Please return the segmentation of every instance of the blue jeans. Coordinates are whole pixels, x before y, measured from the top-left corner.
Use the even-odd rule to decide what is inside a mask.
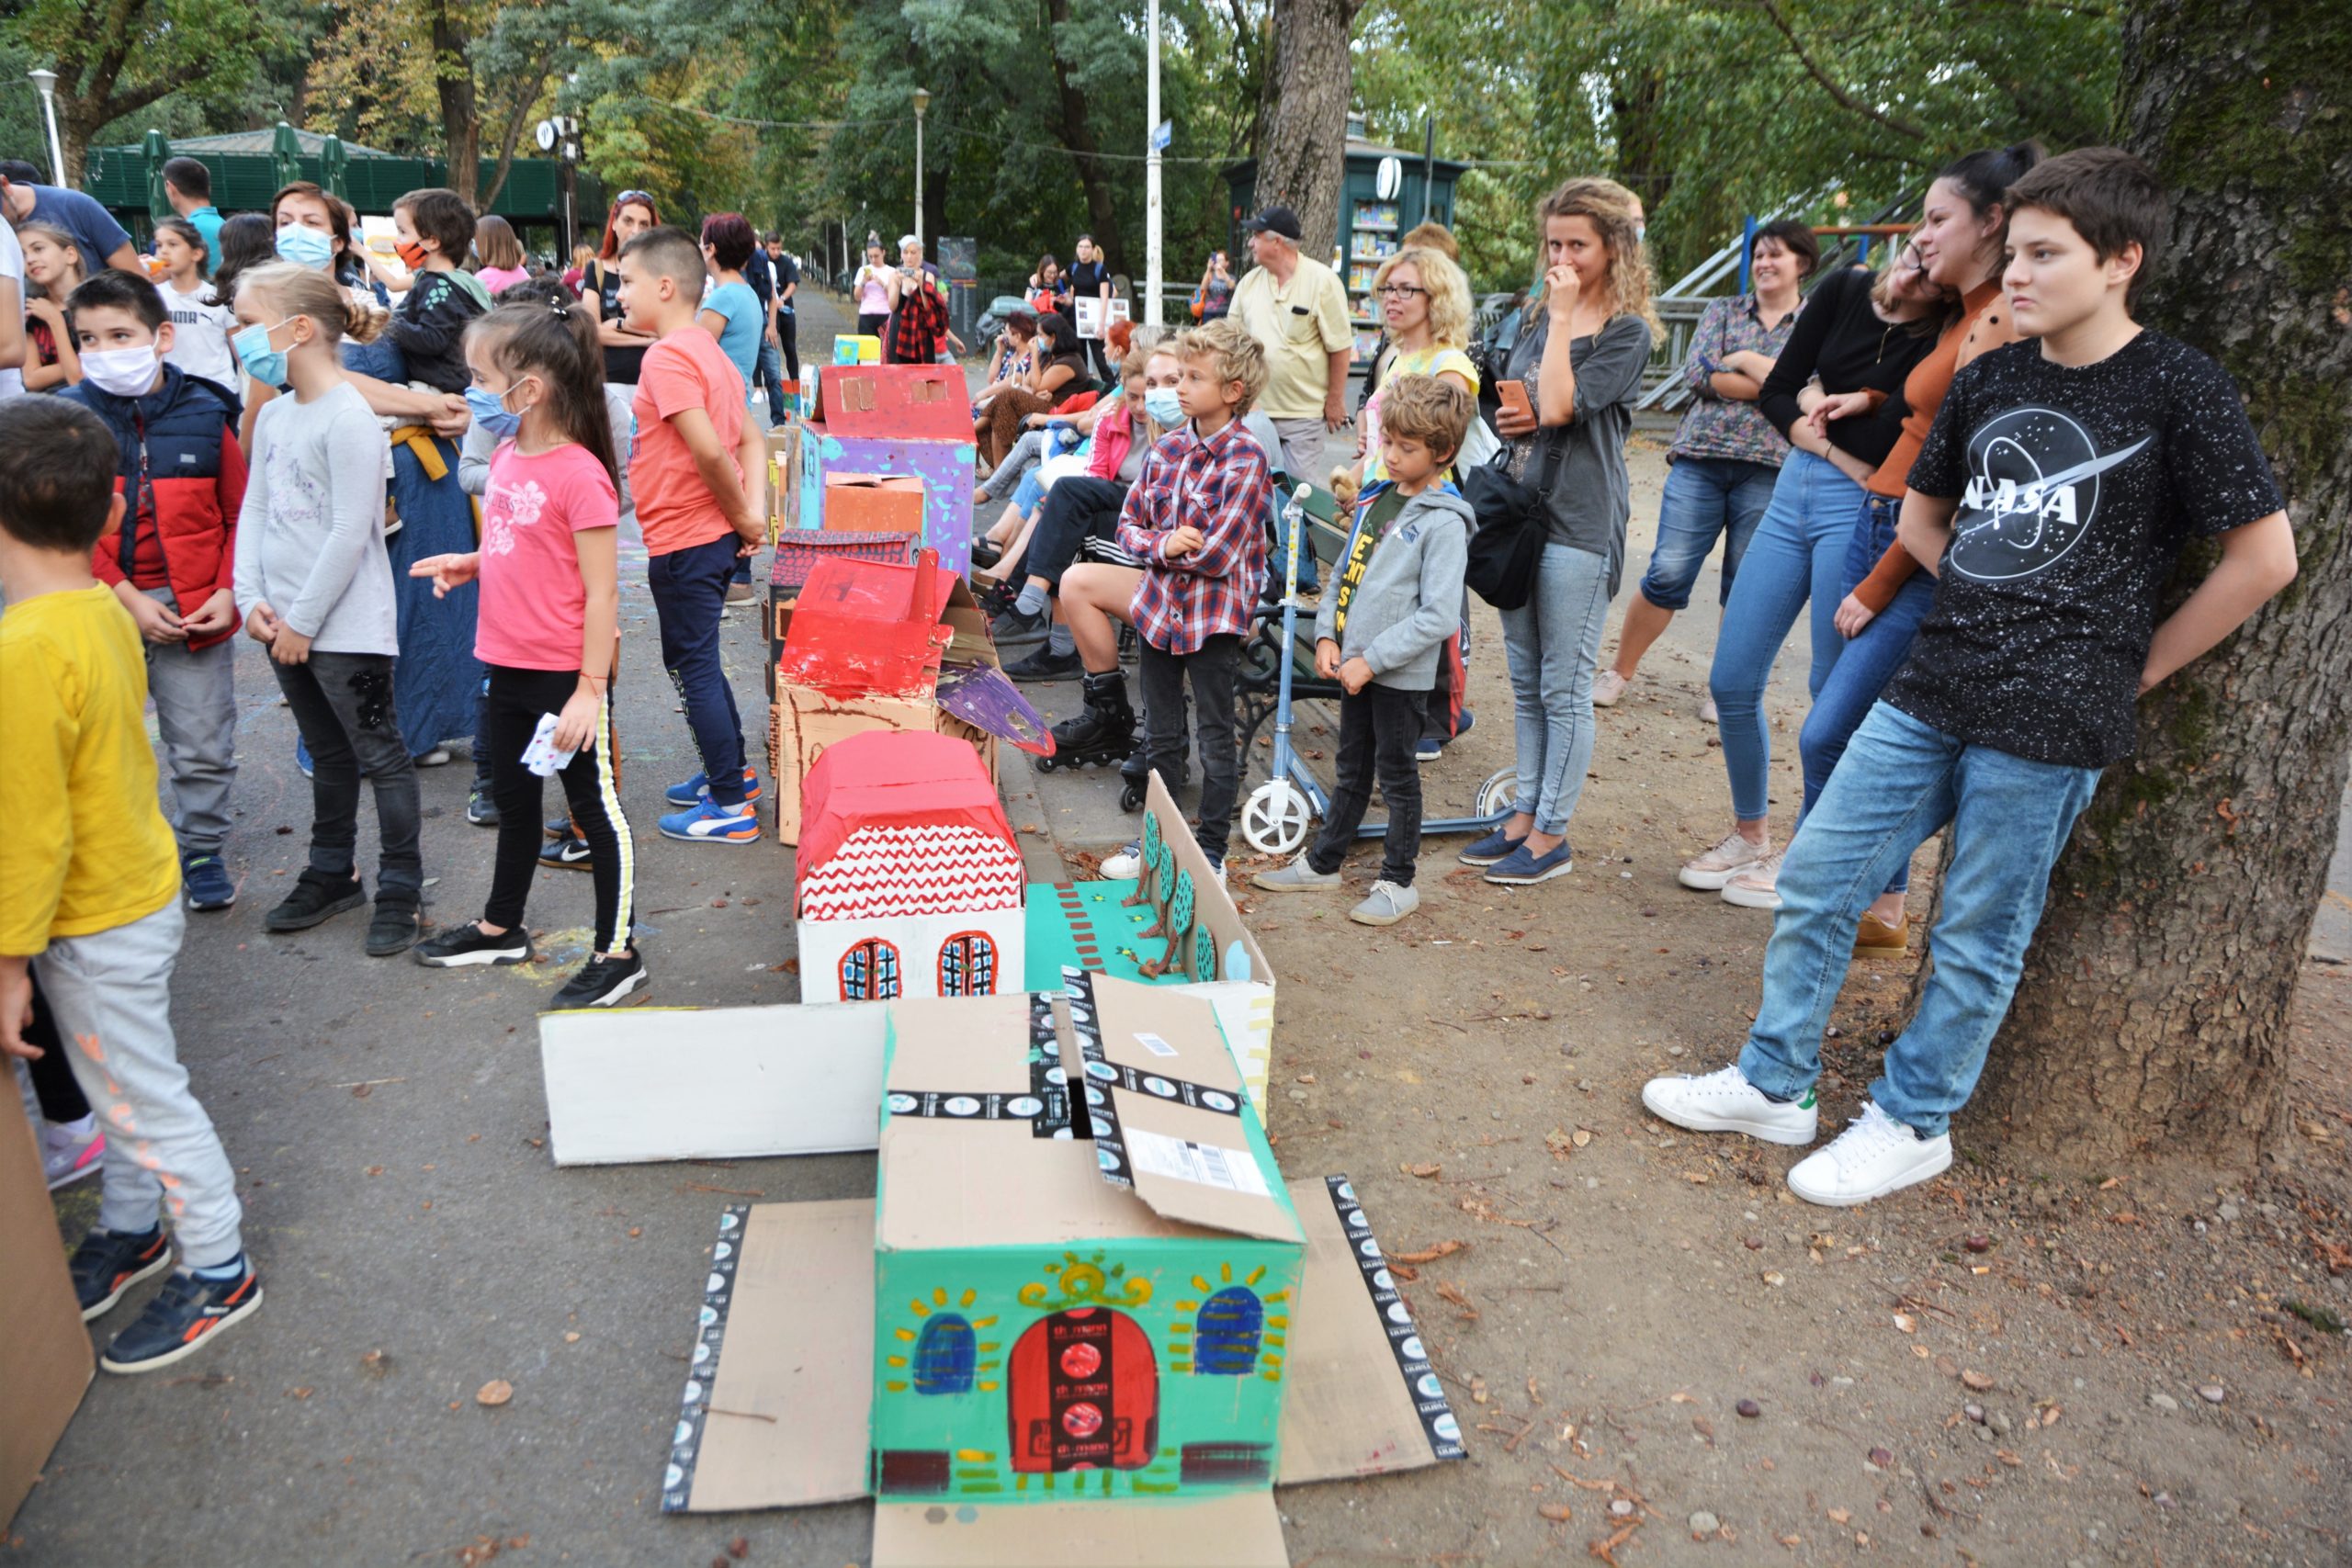
[[[769,342],[763,332],[759,344],[755,379],[764,382],[771,425],[783,424],[787,413],[783,388],[785,380],[782,352],[779,344]]]
[[[1726,541],[1718,603],[1727,604],[1742,558],[1772,498],[1780,470],[1763,464],[1743,460],[1684,457],[1674,459],[1664,488],[1657,541],[1639,592],[1655,607],[1678,612],[1688,607],[1692,588],[1719,536]]]
[[[1709,685],[1719,712],[1719,732],[1737,819],[1753,822],[1768,816],[1770,743],[1761,702],[1773,662],[1803,607],[1811,603],[1812,650],[1808,692],[1818,694],[1842,649],[1832,618],[1840,597],[1847,548],[1863,497],[1863,489],[1828,460],[1793,450],[1781,470],[1770,505],[1748,544],[1719,630]]]
[[[1861,910],[1922,842],[1950,822],[1953,852],[1929,943],[1935,962],[1921,1004],[1910,1024],[1889,1048],[1869,1096],[1890,1116],[1929,1136],[1940,1135],[1971,1095],[2014,991],[2044,902],[2050,872],[2098,784],[2100,770],[2036,762],[1960,740],[1882,703],[1871,709],[1785,856],[1777,882],[1781,903],[1765,956],[1762,998],[1739,1067],[1768,1094],[1800,1099],[1820,1076],[1819,1046],[1847,970]]]
[[[1515,811],[1531,815],[1536,832],[1562,834],[1577,804],[1594,746],[1592,687],[1610,598],[1607,559],[1600,554],[1551,541],[1543,547],[1535,589],[1527,606],[1499,613],[1515,707],[1517,784]]]
[[[1907,656],[1915,632],[1934,602],[1935,578],[1920,570],[1905,581],[1894,601],[1846,646],[1817,692],[1799,734],[1805,787],[1800,818],[1813,809],[1854,732]],[[1841,598],[1856,587],[1894,541],[1901,501],[1873,496],[1867,498],[1849,543]],[[1896,893],[1907,887],[1908,863],[1886,889]]]
[[[737,558],[737,538],[731,532],[710,542],[648,558],[648,580],[658,617],[663,663],[681,695],[714,802],[734,809],[743,804],[744,744],[739,712],[719,657],[720,626],[726,588]]]

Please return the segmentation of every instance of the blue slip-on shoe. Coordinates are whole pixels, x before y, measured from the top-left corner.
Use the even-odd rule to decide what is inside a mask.
[[[1529,886],[1567,874],[1572,868],[1572,848],[1565,840],[1552,851],[1539,857],[1532,853],[1523,841],[1506,857],[1487,869],[1485,879],[1488,883],[1508,886]]]
[[[1509,838],[1504,829],[1498,827],[1461,852],[1457,858],[1461,863],[1482,867],[1495,865],[1508,858],[1524,843],[1524,838]]]
[[[215,911],[229,908],[234,902],[235,887],[217,852],[185,856],[182,863],[185,901],[188,909],[198,911]]]
[[[142,1373],[176,1362],[209,1343],[221,1330],[256,1312],[264,1298],[258,1275],[248,1261],[237,1278],[215,1280],[188,1271],[175,1271],[134,1322],[115,1337],[98,1360],[102,1369],[120,1374]]]
[[[731,810],[706,798],[691,808],[659,818],[659,829],[663,836],[686,841],[741,844],[756,841],[761,835],[758,817],[748,803],[738,810]]]
[[[699,772],[689,779],[666,789],[664,797],[668,804],[681,807],[691,807],[709,797],[710,792],[706,773]],[[761,796],[762,790],[754,769],[747,764],[744,770],[745,803],[756,802]]]
[[[1416,762],[1425,766],[1437,761],[1442,756],[1443,743],[1435,737],[1424,736],[1416,743]]]

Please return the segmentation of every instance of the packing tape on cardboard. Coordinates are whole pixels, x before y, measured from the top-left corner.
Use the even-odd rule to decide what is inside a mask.
[[[690,1502],[695,1471],[708,1410],[708,1396],[718,1368],[750,1207],[748,1203],[729,1204],[722,1213],[698,1316],[698,1327],[662,1494],[661,1511],[666,1514],[686,1512]]]
[[[1089,1107],[1096,1107],[1107,1100],[1107,1090],[1114,1087],[1179,1102],[1196,1109],[1238,1117],[1240,1107],[1239,1096],[1232,1092],[1142,1072],[1133,1067],[1090,1057],[1084,1066],[1088,1081],[1084,1086]]]
[[[1091,1134],[1096,1147],[1098,1168],[1106,1181],[1122,1189],[1133,1190],[1131,1164],[1120,1126],[1114,1097],[1089,1083],[1087,1095]],[[1062,971],[1073,1030],[1080,1053],[1084,1071],[1091,1077],[1099,1069],[1110,1069],[1103,1051],[1091,976],[1085,969],[1065,964]]]
[[[890,1115],[960,1121],[1028,1121],[1035,1137],[1066,1139],[1073,1138],[1068,1077],[1060,1061],[1058,1035],[1049,995],[1034,993],[1030,997],[1030,1088],[1026,1093],[898,1090],[885,1096]]]
[[[1397,1291],[1366,1215],[1346,1176],[1326,1176],[1327,1189],[1389,1341],[1390,1347],[1435,1459],[1442,1461],[1466,1459],[1459,1426],[1406,1303]]]

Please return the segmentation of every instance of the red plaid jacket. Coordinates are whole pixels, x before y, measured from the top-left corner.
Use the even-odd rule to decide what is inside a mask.
[[[937,288],[928,276],[899,303],[886,328],[889,342],[888,363],[925,365],[936,362],[944,344],[948,323],[946,302]]]
[[[1151,450],[1120,514],[1116,542],[1147,565],[1130,612],[1140,638],[1161,652],[1180,656],[1196,652],[1209,637],[1223,634],[1248,635],[1265,570],[1272,483],[1266,454],[1235,420],[1205,440],[1196,438],[1190,424],[1163,437]],[[1170,559],[1162,553],[1168,533],[1187,525],[1204,535],[1200,550]]]

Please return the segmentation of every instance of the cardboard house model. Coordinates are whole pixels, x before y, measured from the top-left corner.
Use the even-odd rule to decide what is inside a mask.
[[[797,440],[776,461],[778,526],[784,530],[917,528],[922,547],[935,551],[951,574],[961,575],[970,565],[975,447],[964,375],[954,366],[829,366],[817,374],[813,417],[797,426]],[[854,515],[836,518],[830,514],[837,501]]]
[[[1342,1177],[1285,1184],[1205,1000],[1072,969],[1065,993],[892,1004],[890,1019],[875,1201],[739,1206],[724,1214],[701,1303],[701,1330],[664,1477],[664,1511],[714,1511],[876,1498],[875,1565],[1085,1562],[1282,1565],[1287,1560],[1272,1484],[1383,1473],[1463,1457],[1457,1425],[1353,1191]]]
[[[803,998],[814,1001],[868,1001],[909,998],[986,996],[1023,987],[1025,948],[1025,880],[1020,851],[987,770],[969,743],[934,732],[876,730],[850,736],[824,750],[806,778],[797,866],[797,945]]]
[[[943,570],[935,554],[926,549],[911,565],[840,558],[817,563],[792,604],[774,609],[777,655],[769,744],[777,840],[789,847],[800,841],[804,781],[826,749],[846,737],[878,730],[935,732],[956,737],[976,753],[991,782],[995,778],[997,738],[948,712],[939,698],[944,661],[995,667],[997,659],[981,614],[961,578]]]

